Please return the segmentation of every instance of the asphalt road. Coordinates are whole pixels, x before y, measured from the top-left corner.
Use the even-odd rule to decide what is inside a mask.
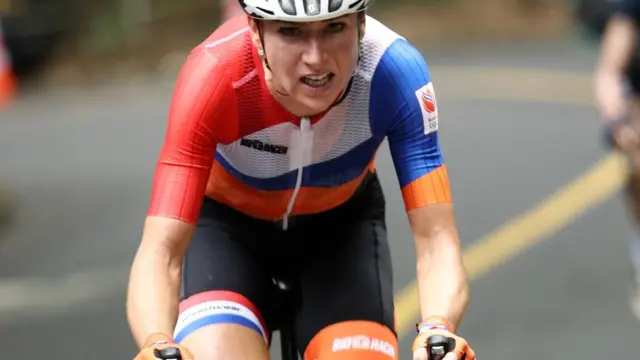
[[[0,175],[18,204],[15,226],[0,240],[0,347],[5,358],[65,360],[69,358],[126,359],[135,355],[125,319],[124,294],[127,273],[141,233],[155,157],[162,140],[170,90],[168,86],[137,86],[133,89],[116,88],[28,95],[12,113],[0,115]],[[481,359],[503,360],[576,359],[638,356],[633,346],[640,335],[640,325],[627,306],[629,267],[627,244],[628,230],[620,200],[614,196],[546,240],[471,284],[471,303],[460,331],[472,344]],[[465,83],[443,84],[439,94],[442,146],[450,171],[458,224],[465,247],[531,207],[580,174],[606,154],[598,143],[598,119],[593,109],[536,102],[458,98],[466,87]],[[437,66],[502,66],[588,72],[593,64],[593,50],[573,44],[506,44],[463,51],[448,49],[424,51],[437,78]],[[400,290],[415,277],[413,245],[388,150],[384,146],[377,162],[386,192],[388,207],[388,224],[395,266],[395,289]],[[412,334],[404,334],[401,357],[408,360]]]

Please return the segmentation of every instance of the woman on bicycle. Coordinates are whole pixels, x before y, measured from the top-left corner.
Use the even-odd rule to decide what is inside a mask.
[[[388,139],[416,247],[418,279],[422,316],[413,350],[415,359],[427,359],[426,341],[431,335],[443,335],[455,340],[449,358],[472,360],[476,357],[466,341],[455,332],[467,304],[468,288],[455,224],[447,171],[439,146],[437,101],[427,65],[419,52],[399,35],[364,13],[373,0],[239,0],[247,15],[230,19],[191,52],[178,78],[169,114],[167,133],[159,158],[143,237],[131,271],[127,308],[129,323],[140,350],[137,359],[155,359],[154,351],[168,347],[178,348],[184,357],[202,360],[229,359],[268,360],[272,332],[280,327],[278,301],[274,299],[273,278],[284,275],[294,280],[301,301],[291,312],[297,346],[307,359],[398,359],[398,341],[395,327],[391,256],[386,232],[384,195],[375,170],[375,154],[384,139]]]

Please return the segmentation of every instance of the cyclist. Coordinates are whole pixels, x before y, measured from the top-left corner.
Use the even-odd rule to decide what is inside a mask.
[[[595,73],[595,93],[598,107],[605,122],[605,134],[610,144],[628,156],[630,160],[631,170],[628,182],[628,197],[629,213],[634,231],[630,242],[632,263],[634,270],[633,291],[631,297],[631,304],[636,316],[640,317],[640,172],[640,166],[638,128],[640,124],[640,61],[638,50],[638,23],[640,19],[640,2],[636,0],[619,0],[605,30],[600,54]],[[627,87],[631,95],[627,96]]]
[[[190,53],[178,77],[169,113],[168,127],[155,174],[149,209],[140,245],[132,267],[127,302],[128,321],[140,352],[135,359],[155,359],[154,349],[177,347],[186,359],[268,359],[272,332],[279,327],[277,304],[273,298],[273,277],[283,273],[296,278],[301,299],[294,315],[296,346],[307,359],[398,359],[398,343],[394,320],[392,268],[385,221],[385,202],[373,159],[384,138],[388,139],[415,242],[422,321],[413,346],[414,359],[427,359],[426,342],[430,335],[444,335],[456,340],[448,359],[476,359],[472,348],[456,331],[468,302],[468,288],[455,222],[447,172],[438,140],[438,108],[429,70],[420,52],[397,34],[364,13],[373,0],[239,0],[245,14],[227,21]]]

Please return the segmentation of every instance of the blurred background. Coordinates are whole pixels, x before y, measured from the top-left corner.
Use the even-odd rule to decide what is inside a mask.
[[[624,167],[600,142],[600,119],[593,105],[591,79],[601,34],[612,4],[606,0],[377,0],[370,14],[411,41],[424,54],[432,73],[440,107],[442,147],[449,167],[459,227],[471,280],[471,303],[460,330],[483,360],[560,358],[570,360],[613,357],[638,358],[634,346],[640,337],[640,325],[630,306],[631,268],[628,251],[629,228],[619,194]],[[132,359],[136,352],[125,320],[125,290],[129,268],[141,234],[155,162],[162,140],[174,79],[188,51],[207,36],[226,18],[239,12],[234,0],[0,0],[0,224],[0,349],[8,359]],[[413,245],[388,148],[382,147],[377,164],[387,196],[389,235],[392,247],[399,328],[402,338],[401,358],[409,360],[414,323],[419,320],[413,282],[415,273]]]

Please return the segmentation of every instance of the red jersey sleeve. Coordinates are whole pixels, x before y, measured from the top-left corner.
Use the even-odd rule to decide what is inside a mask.
[[[178,76],[170,108],[166,134],[155,171],[148,215],[173,218],[192,223],[196,223],[204,196],[217,145],[221,140],[228,137],[224,132],[231,132],[232,121],[224,125],[220,120],[233,103],[231,85],[224,66],[219,65],[217,58],[204,47],[198,47],[190,53]]]

